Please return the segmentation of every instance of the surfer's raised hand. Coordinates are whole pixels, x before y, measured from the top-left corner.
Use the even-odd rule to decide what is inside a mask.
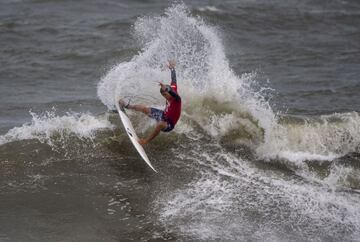
[[[169,69],[174,69],[176,65],[176,61],[174,60],[169,60],[168,63],[168,65],[167,65]]]
[[[166,85],[161,82],[159,82],[159,86],[160,85],[162,90],[165,91],[167,90],[167,85]]]

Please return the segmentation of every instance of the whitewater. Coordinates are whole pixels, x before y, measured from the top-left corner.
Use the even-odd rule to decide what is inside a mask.
[[[253,88],[258,85],[256,73],[248,73],[238,76],[232,71],[224,50],[220,31],[214,26],[209,26],[201,19],[191,16],[186,6],[179,4],[167,9],[163,16],[138,18],[134,26],[134,34],[143,47],[141,52],[128,62],[123,62],[116,66],[104,76],[98,86],[98,96],[110,110],[114,105],[112,97],[116,94],[120,96],[135,96],[139,94],[154,97],[159,96],[156,81],[169,79],[168,72],[162,67],[167,60],[174,59],[178,62],[177,69],[180,91],[183,98],[184,110],[183,117],[175,132],[185,135],[193,144],[187,149],[176,149],[180,157],[191,160],[198,173],[197,178],[185,187],[167,193],[154,202],[159,209],[160,220],[166,227],[206,240],[220,239],[231,240],[235,238],[241,240],[254,233],[254,239],[259,239],[270,233],[270,240],[289,239],[296,238],[304,233],[322,238],[346,231],[351,239],[358,237],[359,225],[358,194],[335,193],[336,189],[348,188],[347,180],[351,177],[358,179],[358,172],[335,163],[336,159],[354,152],[359,152],[360,122],[359,116],[356,112],[350,113],[326,115],[315,118],[302,118],[298,122],[281,121],[271,108],[266,96],[266,90]],[[279,162],[298,177],[283,177],[271,170],[259,171],[253,163],[253,159],[272,163]],[[330,172],[325,178],[310,169],[308,163],[321,163],[326,161],[330,163]],[[250,159],[240,153],[230,151],[237,146],[249,148],[253,157]],[[293,233],[287,234],[288,225],[295,226]],[[210,139],[211,145],[205,143],[204,136]],[[252,213],[259,214],[252,220]],[[279,209],[279,215],[273,211]]]
[[[163,14],[138,17],[132,27],[132,35],[140,50],[127,60],[118,62],[106,71],[97,85],[97,95],[107,110],[100,114],[86,112],[68,112],[64,115],[58,115],[55,109],[39,114],[30,111],[31,122],[10,129],[0,136],[0,146],[5,147],[18,142],[33,141],[51,147],[58,156],[64,154],[69,159],[75,158],[67,151],[75,143],[87,142],[88,146],[79,148],[75,159],[81,159],[81,153],[87,153],[96,160],[119,159],[126,164],[119,182],[111,185],[115,190],[122,186],[132,192],[131,179],[126,180],[126,169],[140,157],[131,152],[131,145],[115,114],[110,111],[114,109],[114,96],[125,97],[135,103],[141,103],[160,108],[164,107],[164,101],[159,93],[158,81],[170,82],[170,74],[165,65],[168,60],[176,60],[177,79],[183,106],[181,119],[171,134],[162,134],[150,145],[145,148],[154,166],[160,173],[159,178],[140,171],[137,176],[150,178],[133,178],[139,190],[146,183],[138,185],[139,180],[146,179],[155,187],[145,214],[152,218],[149,222],[164,229],[148,235],[153,239],[164,239],[168,237],[187,241],[241,241],[245,240],[288,241],[312,240],[319,241],[358,241],[360,234],[360,172],[359,168],[360,136],[360,114],[355,111],[314,115],[288,115],[285,110],[274,109],[271,101],[276,92],[269,84],[261,81],[260,74],[256,70],[240,74],[234,71],[228,56],[224,39],[226,34],[219,26],[210,24],[202,18],[193,14],[185,3],[176,3],[166,9]],[[144,136],[153,128],[154,122],[140,113],[128,112],[139,135]],[[130,202],[120,207],[126,201],[113,195],[109,201],[108,214],[116,214],[130,206]],[[197,10],[221,13],[217,8],[209,6]],[[139,162],[134,167],[142,167],[146,171],[146,165]],[[142,221],[141,228],[147,223]],[[126,216],[132,216],[129,210]],[[119,204],[118,210],[113,207]]]

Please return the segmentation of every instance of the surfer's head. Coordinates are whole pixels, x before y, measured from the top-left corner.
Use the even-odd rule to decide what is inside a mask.
[[[161,88],[160,87],[160,92],[162,96],[163,96],[167,99],[170,99],[171,97],[171,96],[168,91],[172,88],[168,85],[167,84],[165,89]]]

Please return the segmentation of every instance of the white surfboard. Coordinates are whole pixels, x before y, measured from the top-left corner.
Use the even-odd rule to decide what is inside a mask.
[[[138,141],[139,139],[134,129],[132,124],[123,108],[120,108],[118,101],[120,99],[116,98],[115,99],[116,107],[119,114],[120,118],[129,137],[134,146],[140,155],[150,168],[156,172],[157,172],[155,169],[152,165],[149,159],[142,146],[143,145],[140,145]]]

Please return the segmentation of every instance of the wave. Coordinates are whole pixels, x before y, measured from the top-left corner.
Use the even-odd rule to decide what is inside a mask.
[[[164,16],[154,17],[140,17],[134,25],[134,36],[142,47],[141,51],[128,62],[123,62],[113,67],[99,82],[97,92],[100,99],[109,109],[113,109],[115,94],[119,96],[142,96],[159,97],[153,99],[153,105],[162,105],[164,101],[160,99],[155,81],[170,80],[169,71],[163,68],[168,59],[175,59],[177,63],[177,71],[179,90],[180,94],[183,98],[184,113],[192,113],[194,104],[206,104],[206,100],[212,100],[221,104],[229,104],[234,112],[249,113],[264,130],[270,129],[276,118],[261,90],[256,91],[252,88],[256,83],[256,73],[246,73],[238,77],[230,68],[220,36],[220,31],[216,28],[205,24],[200,18],[192,17],[186,6],[182,4],[176,4],[166,10]],[[215,123],[220,123],[215,119],[223,119],[222,115],[213,114],[207,114],[205,118],[214,120],[214,130],[216,130]],[[201,105],[197,109],[202,110]]]
[[[197,9],[198,11],[203,12],[209,12],[222,13],[223,11],[215,6],[213,6],[207,5],[209,6],[199,7]]]
[[[259,86],[256,73],[237,75],[231,70],[220,36],[221,32],[215,27],[207,25],[202,19],[192,16],[184,4],[175,4],[164,11],[165,15],[152,17],[141,17],[134,23],[134,37],[141,47],[141,51],[129,61],[116,64],[99,82],[97,92],[100,99],[110,110],[114,107],[114,95],[132,97],[133,101],[159,106],[163,105],[155,81],[169,80],[169,71],[163,68],[163,63],[170,59],[177,59],[177,72],[180,94],[183,98],[183,115],[174,132],[178,134],[178,145],[172,149],[171,164],[187,175],[193,174],[192,180],[184,186],[164,183],[154,204],[160,224],[185,240],[225,240],[232,241],[251,238],[258,241],[267,236],[271,240],[295,240],[301,237],[322,240],[341,237],[345,231],[349,240],[357,237],[360,226],[357,207],[358,195],[340,190],[351,188],[351,181],[358,188],[358,176],[353,168],[332,163],[319,173],[328,173],[322,176],[311,171],[305,160],[330,161],[353,152],[359,152],[359,116],[356,112],[315,117],[300,117],[296,119],[286,115],[280,116],[273,111],[268,101],[269,89]],[[285,160],[285,169],[272,168],[270,164],[262,160],[275,160],[276,165]],[[138,122],[144,116],[137,114],[131,117]],[[251,154],[242,151],[243,146],[249,147]],[[146,126],[141,120],[138,128]],[[293,226],[290,234],[287,226]],[[152,99],[141,100],[139,96]],[[262,163],[259,169],[257,159]]]
[[[172,188],[165,187],[154,203],[156,210],[159,214],[159,222],[169,230],[173,231],[189,240],[213,241],[220,240],[230,241],[249,240],[260,240],[265,237],[271,240],[282,240],[291,241],[299,238],[321,240],[326,240],[326,238],[352,240],[358,237],[360,228],[358,204],[359,195],[353,193],[335,189],[338,185],[338,177],[347,174],[350,169],[336,169],[333,174],[327,177],[325,183],[320,183],[284,176],[276,169],[260,169],[252,162],[224,150],[221,146],[201,143],[193,141],[184,148],[192,151],[178,158],[179,162],[194,164],[198,167],[199,176],[184,186]],[[293,226],[291,231],[287,230],[289,225]]]
[[[318,165],[325,161],[332,161],[351,152],[359,152],[360,123],[359,114],[355,112],[314,117],[301,117],[294,119],[287,115],[281,116],[273,111],[268,101],[268,89],[257,85],[257,73],[247,73],[239,76],[234,73],[226,57],[219,29],[205,23],[202,19],[192,16],[184,4],[174,4],[161,16],[139,18],[134,25],[134,36],[142,50],[129,61],[117,64],[99,81],[97,92],[100,99],[109,109],[114,109],[114,95],[130,97],[134,101],[159,106],[163,104],[156,81],[169,80],[169,72],[163,65],[168,59],[177,59],[179,91],[183,98],[184,110],[182,118],[174,131],[176,136],[161,136],[152,144],[161,152],[153,152],[154,161],[162,168],[167,166],[175,169],[164,169],[164,174],[169,173],[164,182],[156,186],[157,191],[153,205],[162,227],[178,236],[184,236],[186,240],[260,240],[265,237],[271,240],[297,240],[305,236],[305,240],[356,240],[359,236],[360,227],[358,206],[359,196],[351,190],[352,186],[359,188],[358,170],[331,162],[322,172],[327,174],[321,176],[311,172],[305,161],[315,160]],[[53,146],[58,139],[63,140],[73,135],[81,139],[94,139],[100,130],[114,128],[107,115],[94,116],[88,113],[68,113],[59,117],[54,110],[40,115],[31,112],[32,122],[14,128],[0,136],[0,145],[16,141],[35,139]],[[108,136],[101,153],[93,149],[80,150],[83,159],[87,152],[101,154],[103,159],[107,159],[107,153],[117,149],[115,163],[119,162],[118,156],[125,156],[130,142],[119,143]],[[142,119],[142,114],[132,115],[137,130],[143,132],[151,126]],[[287,170],[274,168],[262,160],[275,160],[276,165],[285,160]],[[172,184],[175,172],[180,183],[187,178],[189,183],[184,184]],[[170,138],[176,144],[172,146],[163,145]],[[252,154],[244,153],[241,147],[249,147]],[[342,192],[341,188],[348,188],[351,192]],[[260,158],[261,165],[253,157]],[[137,153],[133,154],[138,159]]]
[[[301,163],[306,160],[330,161],[353,152],[359,153],[360,149],[360,118],[359,114],[355,112],[349,113],[325,115],[314,118],[303,118],[294,123],[280,123],[273,128],[265,141],[257,150],[257,154],[263,158],[268,159],[285,159],[297,163]]]
[[[157,81],[170,80],[169,73],[163,65],[170,59],[177,59],[177,72],[180,94],[183,98],[183,117],[175,132],[182,132],[181,125],[189,119],[208,134],[219,140],[230,139],[234,143],[251,146],[254,153],[261,159],[267,160],[280,159],[286,159],[295,163],[301,163],[307,160],[333,160],[352,152],[358,152],[360,143],[359,136],[360,119],[357,113],[336,114],[318,117],[317,119],[301,118],[301,123],[282,122],[281,117],[273,111],[268,101],[271,94],[268,88],[259,86],[256,72],[236,75],[230,67],[221,38],[221,31],[215,27],[207,25],[200,17],[193,17],[187,7],[183,4],[175,4],[164,11],[165,15],[152,17],[141,17],[135,22],[133,33],[141,48],[140,52],[129,61],[117,64],[99,81],[97,93],[100,99],[110,110],[114,108],[114,96],[133,96],[135,102],[140,100],[135,96],[152,97],[146,104],[157,106],[163,106],[163,101],[158,93]]]
[[[61,140],[71,134],[82,139],[90,139],[94,138],[98,130],[107,129],[112,129],[114,126],[109,121],[107,116],[95,116],[89,113],[67,113],[63,116],[56,115],[56,110],[48,111],[41,115],[31,112],[32,119],[30,123],[26,123],[20,127],[15,127],[11,129],[5,134],[0,136],[0,145],[2,145],[11,142],[32,139],[36,139],[43,143],[46,143],[52,146],[55,137]]]

